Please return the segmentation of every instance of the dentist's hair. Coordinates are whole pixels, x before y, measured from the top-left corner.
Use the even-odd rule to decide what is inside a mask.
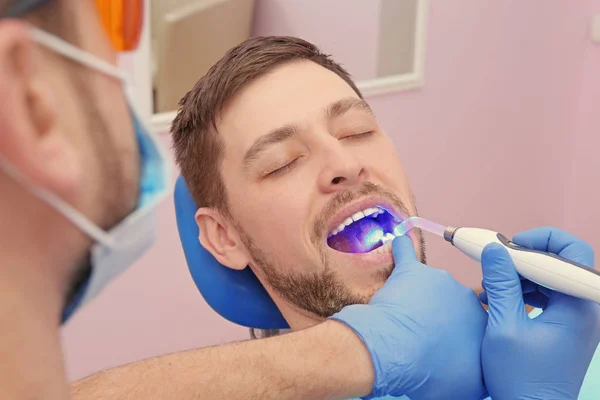
[[[64,6],[63,1],[49,1],[35,6],[27,13],[22,17],[27,18],[41,29],[48,32],[68,40],[74,44],[78,44],[79,36],[72,23],[73,17],[70,8]],[[5,13],[11,10],[11,6],[17,5],[21,0],[0,0],[0,16],[6,17]]]
[[[311,61],[337,74],[362,98],[362,95],[349,74],[342,66],[332,60],[330,56],[323,53],[314,45],[300,38],[281,36],[250,38],[229,50],[222,59],[212,66],[209,70],[180,101],[180,108],[172,125],[171,130],[176,161],[198,207],[208,207],[216,209],[226,216],[230,216],[228,206],[226,189],[221,177],[220,168],[223,157],[223,142],[218,136],[216,120],[219,113],[227,104],[245,85],[266,74],[279,65],[299,60]]]

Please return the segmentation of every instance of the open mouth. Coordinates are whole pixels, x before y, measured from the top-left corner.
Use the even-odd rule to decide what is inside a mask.
[[[327,243],[329,247],[335,250],[346,253],[366,253],[378,250],[383,251],[382,245],[390,246],[393,238],[392,231],[402,221],[393,215],[386,209],[380,206],[374,206],[358,212],[349,217],[344,221],[329,234],[327,239]]]

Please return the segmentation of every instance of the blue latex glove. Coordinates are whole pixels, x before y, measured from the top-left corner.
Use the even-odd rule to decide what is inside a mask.
[[[492,244],[485,247],[482,257],[484,294],[479,297],[489,305],[489,317],[482,348],[482,364],[486,385],[490,395],[494,400],[541,399],[548,400],[577,398],[588,367],[600,340],[600,306],[592,302],[579,299],[546,289],[526,280],[521,280],[507,251],[500,245]],[[547,251],[587,266],[593,266],[593,250],[589,245],[568,233],[554,228],[538,228],[516,235],[513,241],[521,246],[536,250]],[[528,316],[525,309],[525,302],[544,309],[543,313],[533,320]]]
[[[396,265],[392,274],[385,284],[372,298],[368,305],[353,305],[346,307],[332,317],[349,325],[363,340],[371,355],[375,371],[375,379],[373,391],[367,399],[387,395],[398,396],[407,395],[413,400],[426,399],[430,400],[445,399],[477,400],[485,397],[486,393],[483,383],[480,354],[482,341],[487,319],[487,314],[473,291],[457,282],[447,271],[430,268],[417,260],[412,241],[405,235],[393,240],[393,252]]]

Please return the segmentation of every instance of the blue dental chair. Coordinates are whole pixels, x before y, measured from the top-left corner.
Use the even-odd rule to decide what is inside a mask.
[[[176,182],[174,199],[178,229],[189,270],[196,285],[202,295],[211,308],[224,318],[234,323],[250,328],[266,330],[289,329],[288,325],[273,301],[249,267],[241,271],[230,269],[220,264],[199,242],[199,230],[195,220],[195,215],[198,208],[190,193],[186,183],[183,177],[179,177]]]

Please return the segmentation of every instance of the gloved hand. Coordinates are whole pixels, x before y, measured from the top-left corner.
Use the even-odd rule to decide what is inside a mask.
[[[426,399],[430,400],[445,399],[477,400],[485,397],[486,393],[483,383],[480,359],[481,345],[487,319],[487,315],[474,292],[456,281],[447,271],[430,268],[417,260],[412,241],[406,235],[394,239],[392,247],[396,266],[386,283],[372,298],[368,305],[353,305],[346,307],[332,317],[349,325],[361,338],[370,352],[375,370],[375,383],[370,398],[387,395],[397,396],[406,395],[413,400]]]
[[[492,244],[485,247],[482,257],[484,294],[479,297],[489,305],[489,317],[482,348],[482,363],[485,381],[490,396],[495,400],[542,399],[546,400],[565,399],[576,399],[591,360],[600,341],[600,306],[592,302],[579,299],[543,288],[527,280],[521,280],[507,251],[500,245]],[[568,233],[554,228],[539,228],[517,234],[512,241],[524,247],[553,253],[586,266],[593,266],[593,250],[589,245]],[[544,309],[543,313],[533,320],[528,316],[525,309],[525,303]]]

